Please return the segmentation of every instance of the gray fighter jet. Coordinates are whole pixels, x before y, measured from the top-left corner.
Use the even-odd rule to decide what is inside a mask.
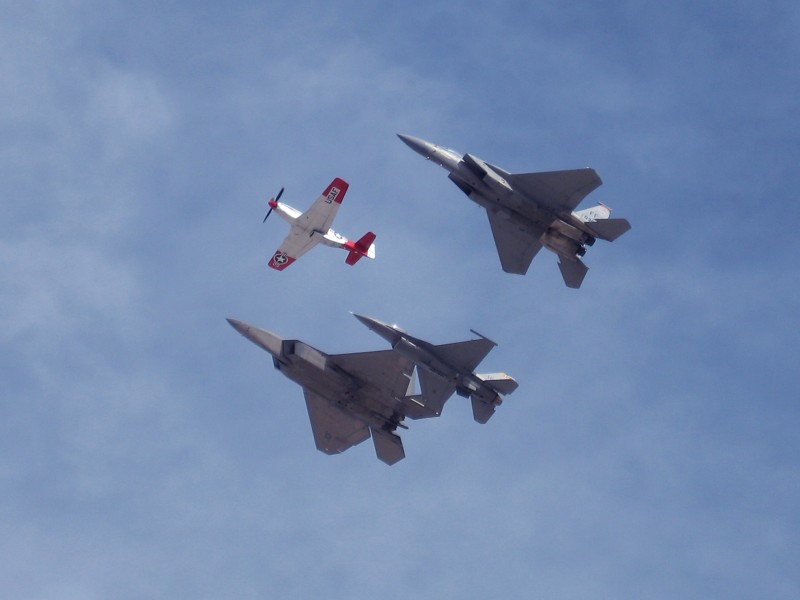
[[[579,211],[573,211],[587,195],[603,183],[598,175],[592,168],[547,172],[512,174],[471,154],[463,154],[412,136],[398,134],[401,140],[417,152],[449,171],[449,178],[471,199],[486,210],[503,270],[509,273],[525,274],[538,251],[544,246],[558,255],[561,274],[568,287],[579,289],[588,270],[581,258],[597,238],[612,242],[631,228],[627,219],[609,218],[611,210],[603,204]]]
[[[427,416],[439,416],[445,402],[455,393],[471,399],[474,419],[482,424],[487,422],[505,395],[512,393],[518,386],[517,382],[506,373],[475,374],[474,370],[496,344],[473,330],[478,339],[441,345],[435,345],[410,335],[395,325],[390,325],[366,316],[353,314],[358,320],[389,342],[394,350],[418,366],[417,372],[422,393],[419,397],[426,410],[433,413]]]
[[[301,341],[284,339],[273,333],[234,319],[227,319],[231,326],[248,339],[272,355],[275,368],[302,387],[317,448],[327,454],[340,453],[372,436],[378,459],[391,465],[405,457],[402,441],[395,431],[398,427],[407,428],[403,423],[404,416],[419,418],[438,416],[422,402],[420,397],[414,395],[413,362],[399,353],[391,350],[346,354],[328,355]]]

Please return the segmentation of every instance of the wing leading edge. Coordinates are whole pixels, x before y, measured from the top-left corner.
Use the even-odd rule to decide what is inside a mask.
[[[514,174],[509,174],[506,178],[511,185],[523,195],[531,197],[535,202],[557,213],[571,213],[589,193],[602,185],[602,180],[594,169],[588,168],[545,172]]]

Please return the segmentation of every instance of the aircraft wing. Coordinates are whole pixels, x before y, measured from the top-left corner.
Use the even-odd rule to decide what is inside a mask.
[[[329,355],[328,359],[345,371],[364,381],[368,382],[396,397],[401,398],[407,395],[411,385],[414,365],[411,361],[393,350],[376,351],[346,354]]]
[[[602,181],[594,169],[588,168],[580,169],[520,174],[509,174],[506,178],[515,190],[530,198],[540,205],[558,213],[571,213],[590,192],[602,185]]]
[[[475,369],[496,344],[485,338],[433,346],[432,350],[444,361],[462,371],[471,372]],[[418,367],[417,372],[421,389],[421,394],[414,397],[425,406],[424,407],[438,416],[442,412],[443,406],[456,390],[455,386],[449,381],[423,368]]]
[[[463,371],[473,372],[480,363],[497,344],[485,338],[478,339],[435,346],[435,353],[445,362]]]
[[[351,447],[360,443],[370,437],[370,431],[368,425],[337,407],[324,398],[307,389],[303,389],[316,446],[319,450],[327,454],[334,454],[343,452]]]
[[[526,273],[533,259],[542,247],[539,239],[545,230],[536,228],[527,223],[510,219],[502,213],[492,211],[487,208],[487,213],[498,253],[503,270],[509,273],[522,274]]]
[[[322,194],[305,213],[298,217],[297,224],[309,233],[316,231],[324,235],[327,233],[331,225],[349,186],[347,182],[340,178],[335,178]]]
[[[421,389],[421,394],[415,397],[425,408],[430,410],[437,416],[441,413],[445,402],[452,396],[455,391],[455,386],[441,377],[425,369],[420,368],[417,371]]]
[[[283,241],[270,260],[268,266],[279,271],[285,269],[319,243],[320,236],[312,236],[293,225],[288,236]]]

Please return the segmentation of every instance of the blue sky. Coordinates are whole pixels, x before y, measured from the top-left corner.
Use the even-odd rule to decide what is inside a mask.
[[[271,2],[75,2],[0,3],[0,392],[0,556],[0,590],[6,598],[408,598],[542,597],[547,598],[798,598],[799,417],[796,382],[800,274],[794,257],[800,85],[798,78],[800,11],[794,2],[449,3]],[[437,344],[467,338],[471,327],[499,342],[481,368],[513,374],[521,385],[485,427],[473,422],[467,402],[454,397],[440,419],[412,422],[403,435],[408,458],[390,468],[376,460],[370,442],[332,458],[315,451],[300,389],[273,370],[269,358],[230,328],[224,317],[239,318],[334,353],[385,348],[385,343],[348,315],[350,310],[395,323]],[[587,254],[588,276],[580,291],[564,288],[553,256],[542,252],[524,278],[501,272],[486,218],[438,169],[402,145],[395,132],[417,135],[519,172],[593,166],[605,181],[586,201],[603,201],[634,228],[614,244],[597,243]],[[350,237],[376,231],[378,259],[347,267],[342,253],[320,248],[281,274],[265,267],[286,229],[278,218],[261,225],[268,198],[286,185],[285,201],[304,210],[336,175],[351,183],[335,227]]]

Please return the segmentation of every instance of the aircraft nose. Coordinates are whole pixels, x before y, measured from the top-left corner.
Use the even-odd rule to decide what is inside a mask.
[[[283,338],[273,333],[234,319],[228,317],[227,321],[234,329],[249,340],[274,356],[279,357],[282,353]]]
[[[369,329],[393,344],[400,334],[404,332],[396,326],[385,323],[376,319],[354,313],[350,313]]]
[[[246,323],[232,318],[226,318],[227,321],[236,331],[245,336],[247,336],[247,329],[250,327]]]
[[[378,328],[378,329],[385,328],[386,324],[382,323],[379,321],[370,317],[365,316],[354,313],[351,313],[365,326],[372,330]]]
[[[428,158],[434,151],[434,145],[420,138],[403,134],[397,134],[402,141],[416,152]]]

